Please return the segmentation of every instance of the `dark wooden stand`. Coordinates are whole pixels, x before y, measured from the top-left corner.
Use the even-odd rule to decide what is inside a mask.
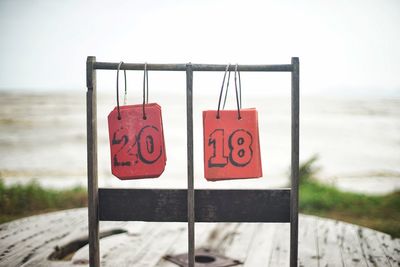
[[[97,113],[96,90],[96,69],[117,70],[119,63],[97,62],[95,57],[89,56],[87,60],[87,136],[89,229],[90,266],[99,266],[99,221],[149,221],[172,222],[188,222],[188,244],[189,266],[194,266],[195,240],[194,241],[195,222],[283,222],[290,223],[290,267],[297,266],[298,258],[298,203],[299,167],[299,58],[292,58],[291,64],[277,65],[239,65],[238,70],[244,72],[248,71],[265,72],[291,72],[292,81],[291,100],[291,188],[275,190],[194,190],[193,179],[194,175],[193,148],[193,71],[225,71],[226,65],[194,64],[147,64],[147,70],[152,71],[186,71],[187,84],[186,88],[187,104],[187,174],[188,186],[187,190],[121,189],[112,189],[98,188],[97,155]],[[121,70],[144,70],[144,64],[136,64],[126,63],[121,66]],[[126,203],[135,203],[135,205],[126,205]],[[234,64],[229,70],[234,71]]]

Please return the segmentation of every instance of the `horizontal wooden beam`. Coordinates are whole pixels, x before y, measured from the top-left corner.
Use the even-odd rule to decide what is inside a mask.
[[[279,65],[238,65],[238,70],[246,72],[248,71],[253,72],[266,72],[264,71],[273,72],[290,72],[294,69],[292,64],[281,64]],[[147,64],[146,67],[147,70],[158,71],[186,71],[186,64]],[[225,71],[227,65],[217,64],[192,64],[192,71]],[[94,69],[111,70],[117,70],[119,63],[99,62],[94,62]],[[120,68],[122,70],[144,70],[144,63],[123,63]],[[229,70],[231,71],[235,71],[235,65],[231,64]]]
[[[195,190],[195,222],[290,222],[290,189],[281,189],[277,190]],[[187,222],[187,190],[181,189],[121,189],[99,188],[99,216],[101,221],[148,221],[171,222]]]

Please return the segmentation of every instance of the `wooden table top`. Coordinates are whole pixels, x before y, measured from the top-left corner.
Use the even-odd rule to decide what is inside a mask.
[[[81,208],[29,217],[0,225],[0,266],[71,266],[88,265],[87,208]],[[400,239],[392,239],[389,235],[369,229],[346,223],[307,215],[299,215],[299,266],[400,266]],[[177,265],[165,259],[165,255],[174,255],[187,252],[187,223],[124,222],[100,222],[100,258],[102,266],[144,266],[173,267]],[[262,224],[258,223],[196,223],[196,249],[204,248],[241,262],[240,266],[289,266],[289,224],[279,223]]]

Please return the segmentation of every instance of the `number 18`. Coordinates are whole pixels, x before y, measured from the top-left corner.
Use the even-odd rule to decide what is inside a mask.
[[[237,167],[243,167],[249,164],[252,158],[253,153],[252,146],[252,135],[247,131],[242,129],[238,129],[231,133],[228,138],[229,153],[226,157],[225,150],[225,134],[224,129],[216,129],[211,133],[209,137],[208,146],[212,146],[213,152],[212,156],[208,160],[208,167],[218,167],[222,168],[228,164],[228,162]]]

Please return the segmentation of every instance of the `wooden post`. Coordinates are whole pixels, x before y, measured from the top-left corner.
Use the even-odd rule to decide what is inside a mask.
[[[194,253],[195,245],[195,239],[194,235],[195,231],[195,215],[194,192],[194,174],[193,151],[193,75],[192,64],[188,63],[186,66],[186,70],[187,88],[186,92],[187,100],[187,165],[187,175],[188,187],[187,191],[188,215],[188,259],[189,267],[194,267],[194,263],[195,257]]]
[[[291,194],[290,217],[291,224],[290,231],[290,267],[297,267],[298,263],[298,206],[299,194],[298,196],[299,188],[299,107],[300,103],[299,96],[299,59],[295,56],[291,61],[293,68],[291,74],[291,146]]]
[[[90,55],[87,59],[87,66],[86,64],[87,72],[87,114],[87,164],[88,186],[88,206],[89,238],[89,260],[90,266],[95,267],[100,266],[99,255],[99,224],[98,201],[98,181],[97,148],[97,113],[96,90],[96,72],[94,65],[96,58]]]

